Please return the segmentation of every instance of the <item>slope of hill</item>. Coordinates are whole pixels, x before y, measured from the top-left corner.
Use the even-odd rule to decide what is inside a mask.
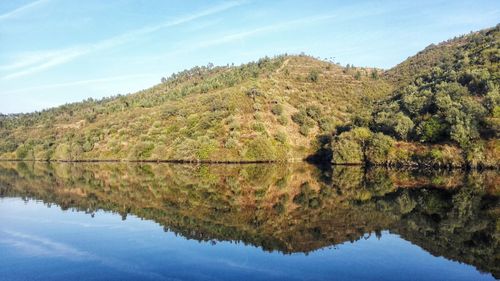
[[[171,160],[250,161],[280,161],[305,158],[316,150],[316,136],[323,134],[330,135],[337,126],[348,123],[353,113],[368,107],[376,100],[386,96],[392,87],[384,81],[370,77],[370,73],[378,70],[355,68],[346,69],[337,65],[305,56],[281,56],[270,59],[266,58],[242,66],[210,67],[198,67],[175,74],[154,87],[134,94],[109,98],[97,101],[92,100],[66,105],[36,113],[6,116],[0,119],[0,158],[20,159],[84,160],[89,159]]]
[[[366,128],[356,128],[339,136],[333,146],[335,163],[370,162],[376,164],[399,164],[403,165],[423,163],[434,166],[477,166],[498,167],[500,163],[500,93],[500,26],[473,33],[429,47],[385,73],[387,81],[392,81],[396,90],[386,99],[374,106],[374,111],[357,118],[363,121],[353,125]]]
[[[240,66],[196,67],[173,75],[152,88],[133,94],[71,104],[31,114],[0,116],[0,159],[74,160],[167,160],[229,162],[262,161],[292,161],[318,155],[337,164],[367,164],[444,166],[449,167],[500,167],[500,70],[500,25],[430,46],[388,71],[364,68],[345,67],[303,55],[266,58]]]

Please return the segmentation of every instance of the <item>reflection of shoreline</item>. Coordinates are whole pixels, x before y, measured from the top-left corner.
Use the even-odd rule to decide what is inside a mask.
[[[435,255],[439,255],[470,264],[498,276],[499,270],[494,258],[498,250],[498,235],[495,228],[495,216],[498,212],[498,173],[494,171],[463,173],[456,171],[429,172],[423,175],[412,171],[396,171],[381,169],[364,170],[359,167],[338,167],[328,172],[318,170],[312,166],[297,163],[293,165],[191,165],[104,163],[100,164],[46,163],[19,162],[15,163],[0,163],[0,197],[12,196],[37,199],[49,204],[55,203],[63,209],[74,208],[91,214],[100,209],[119,213],[124,220],[128,214],[155,221],[164,227],[187,238],[203,241],[238,241],[260,247],[267,251],[279,251],[284,253],[307,252],[349,241],[356,241],[365,234],[386,229],[399,234]]]
[[[140,160],[122,159],[89,159],[67,160],[52,160],[30,159],[6,159],[0,158],[0,163],[18,162],[25,163],[63,164],[108,164],[112,163],[133,164],[162,164],[217,165],[251,165],[260,164],[267,165],[271,164],[276,165],[292,165],[300,163],[306,165],[314,165],[319,168],[328,170],[346,167],[352,167],[365,168],[368,164],[350,163],[341,163],[319,162],[310,157],[298,158],[287,159],[286,161],[276,160],[213,160],[191,159],[144,159]],[[439,166],[412,164],[407,165],[371,164],[368,166],[375,169],[384,169],[398,171],[418,171],[435,172],[439,173],[444,171],[467,172],[480,172],[489,171],[498,172],[500,167],[492,166],[478,167],[456,166]]]

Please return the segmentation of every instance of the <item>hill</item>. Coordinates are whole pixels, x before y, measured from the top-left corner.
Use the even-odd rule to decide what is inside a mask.
[[[430,46],[385,73],[386,81],[391,81],[395,90],[390,96],[373,106],[374,111],[354,118],[356,122],[351,126],[352,130],[337,137],[333,145],[333,161],[337,163],[354,163],[365,162],[375,164],[398,165],[414,165],[470,167],[498,167],[500,163],[500,90],[500,26],[497,27],[473,33]]]
[[[152,88],[130,95],[112,97],[97,101],[89,100],[29,114],[4,116],[0,122],[0,148],[3,158],[67,160],[106,159],[154,160],[269,161],[301,159],[316,151],[316,136],[323,134],[330,135],[337,126],[347,123],[355,112],[370,105],[390,92],[391,86],[383,80],[371,78],[369,74],[377,70],[351,67],[347,69],[332,63],[318,60],[307,56],[278,56],[239,66],[211,67],[196,67],[173,75]]]
[[[383,70],[340,65],[303,55],[293,56],[285,55],[263,59],[239,66],[208,66],[197,67],[174,74],[152,88],[132,94],[70,104],[36,113],[0,116],[0,159],[73,160],[151,160],[227,162],[270,161],[292,161],[313,158],[338,164],[415,165],[450,167],[500,167],[500,117],[499,26],[430,46],[391,69]]]

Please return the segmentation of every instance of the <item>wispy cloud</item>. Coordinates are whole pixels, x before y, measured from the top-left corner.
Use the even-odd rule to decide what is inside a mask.
[[[243,4],[243,1],[235,1],[233,2],[225,2],[208,9],[174,19],[162,22],[158,24],[137,29],[115,36],[93,44],[85,44],[68,48],[41,52],[24,54],[12,63],[0,66],[0,70],[12,70],[13,72],[1,77],[6,80],[17,78],[39,72],[52,67],[66,63],[89,53],[118,46],[137,39],[138,37],[153,33],[159,30],[176,26],[190,22],[200,18],[215,14]]]
[[[50,0],[38,0],[17,8],[11,11],[0,15],[0,21],[7,20],[15,17],[22,13],[27,11],[33,8],[45,3],[49,1]]]
[[[140,57],[140,61],[153,61],[170,58],[202,49],[232,43],[256,36],[263,35],[305,26],[326,21],[335,18],[338,14],[326,14],[318,16],[308,17],[293,20],[280,22],[255,28],[226,34],[219,36],[215,39],[205,40],[197,40],[194,42],[178,42],[175,51],[159,55],[145,56]]]
[[[30,53],[23,56],[13,63],[8,65],[4,65],[0,66],[0,70],[5,69],[14,70],[15,72],[3,76],[3,79],[7,80],[20,77],[34,73],[68,62],[92,51],[97,49],[95,47],[89,46],[82,46],[78,47],[44,52]]]
[[[140,78],[144,78],[159,77],[159,74],[135,74],[114,76],[102,78],[81,80],[59,83],[46,84],[32,87],[28,87],[0,93],[0,95],[8,95],[17,93],[37,91],[41,90],[61,88],[74,86],[91,85],[102,83],[106,83],[110,82],[127,80]]]
[[[360,9],[355,13],[352,12],[354,6],[345,8],[314,16],[305,17],[293,20],[283,21],[249,29],[225,34],[226,35],[215,36],[215,39],[203,40],[197,40],[193,42],[179,42],[175,51],[163,54],[141,57],[141,61],[148,60],[153,61],[170,58],[202,49],[242,41],[249,38],[295,29],[309,27],[316,24],[322,24],[326,22],[331,25],[338,24],[352,20],[369,17],[378,16],[388,12],[388,10],[375,8],[369,9]],[[291,51],[296,48],[289,47],[284,51]],[[355,7],[359,8],[359,4]]]
[[[352,20],[380,15],[388,12],[387,10],[377,9],[375,8],[367,10],[360,9],[361,11],[354,13],[350,10],[354,7],[348,7],[342,9],[320,15],[301,18],[277,23],[253,29],[235,33],[220,37],[220,38],[200,43],[198,47],[207,47],[241,40],[249,37],[271,33],[298,28],[308,27],[311,25],[323,23],[328,21],[334,29],[333,23],[338,24]]]
[[[241,40],[248,37],[270,33],[277,32],[283,30],[287,30],[296,27],[312,24],[324,21],[335,18],[336,14],[329,15],[324,15],[304,18],[282,22],[270,25],[226,35],[216,39],[202,42],[195,46],[194,48],[203,48]]]

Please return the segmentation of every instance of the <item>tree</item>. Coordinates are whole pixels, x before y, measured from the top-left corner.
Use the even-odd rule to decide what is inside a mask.
[[[348,164],[361,164],[366,163],[366,151],[367,145],[373,133],[367,128],[359,127],[350,131],[340,134],[334,141],[332,145],[332,149],[333,153],[332,160],[334,163],[341,164],[341,163]]]
[[[446,130],[446,126],[435,117],[429,119],[420,123],[416,129],[416,133],[418,137],[421,142],[437,142],[441,140],[445,137]]]
[[[381,133],[374,133],[369,139],[368,144],[366,150],[366,157],[365,161],[370,164],[383,164],[387,163],[388,159],[388,155],[390,150],[393,146],[394,140],[390,137]]]
[[[394,118],[393,129],[395,133],[397,138],[404,140],[406,140],[414,127],[414,124],[412,120],[407,116],[400,112],[394,116]]]
[[[362,149],[359,143],[351,139],[346,135],[342,135],[333,143],[332,148],[333,155],[332,156],[332,162],[336,164],[364,164],[364,159]]]

